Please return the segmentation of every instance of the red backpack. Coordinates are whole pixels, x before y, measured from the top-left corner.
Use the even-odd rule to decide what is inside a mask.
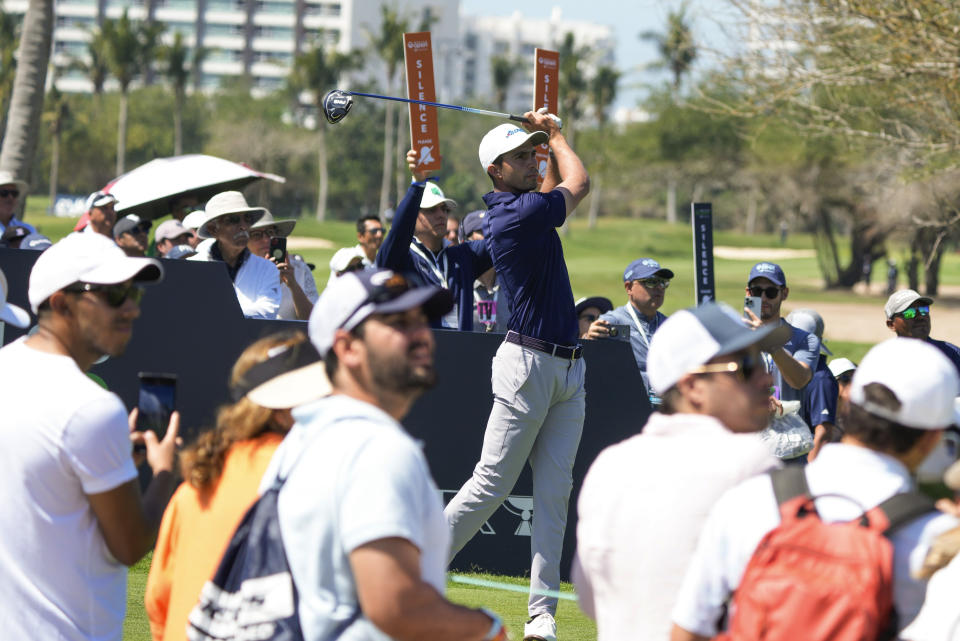
[[[869,641],[894,638],[898,629],[893,603],[893,547],[889,538],[892,532],[922,515],[935,510],[932,500],[916,492],[895,495],[851,522],[825,524],[819,517],[802,467],[787,467],[770,474],[782,521],[762,539],[749,562],[733,598],[729,631],[715,639],[726,641],[792,640]]]

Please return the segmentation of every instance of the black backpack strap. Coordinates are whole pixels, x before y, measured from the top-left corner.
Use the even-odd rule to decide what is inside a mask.
[[[890,524],[883,534],[889,537],[899,529],[921,516],[936,511],[935,503],[930,497],[915,491],[894,495],[878,505],[887,517]]]
[[[772,483],[774,495],[777,501],[778,506],[781,506],[788,501],[799,496],[810,496],[810,492],[803,467],[797,466],[789,466],[774,470],[769,473]]]

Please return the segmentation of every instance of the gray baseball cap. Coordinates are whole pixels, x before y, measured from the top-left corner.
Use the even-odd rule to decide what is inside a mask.
[[[922,296],[914,290],[910,289],[905,289],[894,292],[888,299],[884,307],[884,311],[887,319],[891,319],[894,315],[903,311],[915,304],[926,305],[930,305],[934,302],[931,298]]]

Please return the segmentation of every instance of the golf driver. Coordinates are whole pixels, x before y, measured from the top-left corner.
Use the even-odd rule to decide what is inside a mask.
[[[367,93],[346,91],[335,89],[327,93],[323,100],[324,115],[329,123],[335,124],[344,119],[351,109],[353,102],[352,97],[357,96],[423,105],[491,116],[522,122],[528,122],[524,117],[488,110],[406,98],[393,97]]]

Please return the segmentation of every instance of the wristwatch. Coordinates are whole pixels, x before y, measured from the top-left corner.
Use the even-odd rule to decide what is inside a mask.
[[[491,628],[483,638],[482,641],[505,641],[508,639],[506,629],[503,625],[502,621],[498,615],[491,611],[485,608],[480,608],[481,613],[482,612],[492,620]]]

